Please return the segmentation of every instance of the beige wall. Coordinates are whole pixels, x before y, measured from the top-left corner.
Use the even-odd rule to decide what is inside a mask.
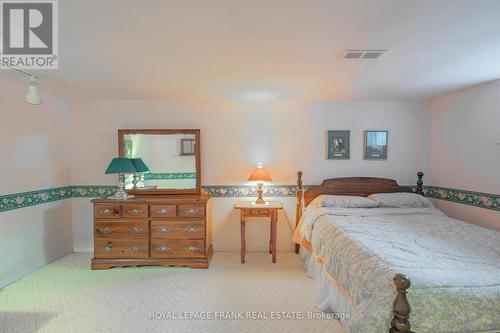
[[[430,161],[431,181],[432,185],[496,194],[500,194],[500,146],[498,138],[500,122],[500,104],[499,87],[499,80],[480,85],[443,97],[434,100],[429,103],[430,115]],[[439,206],[448,215],[491,228],[500,229],[500,212],[449,203],[440,202]]]
[[[29,105],[24,100],[27,89],[28,79],[23,86],[15,81],[1,78],[0,83],[0,135],[1,169],[0,195],[68,185],[70,181],[69,158],[67,141],[69,124],[69,107],[65,101],[46,95],[44,103],[38,106]],[[5,285],[58,258],[73,250],[71,211],[71,204],[68,200],[0,213],[0,287]]]
[[[377,176],[397,179],[402,184],[413,184],[416,180],[416,172],[420,170],[427,171],[428,149],[428,112],[421,103],[405,102],[336,102],[304,104],[298,103],[231,103],[218,105],[202,103],[171,103],[159,101],[109,101],[75,104],[72,109],[71,128],[72,184],[115,184],[116,177],[104,175],[104,171],[111,158],[117,155],[117,128],[201,128],[202,166],[202,181],[203,185],[226,184],[247,184],[246,180],[258,161],[262,161],[276,184],[295,184],[297,170],[304,170],[304,184],[315,184],[325,178],[347,176]],[[235,202],[242,198],[215,198],[213,212],[214,244],[215,250],[239,250],[239,219],[233,208]],[[92,210],[88,199],[74,199],[73,204],[74,242],[76,249],[92,249]],[[389,148],[387,161],[362,161],[362,133],[364,129],[389,130]],[[351,159],[346,161],[325,161],[325,129],[351,129]],[[270,230],[267,222],[257,220],[248,227],[248,248],[256,250],[266,250]],[[279,230],[278,249],[291,250],[291,234],[284,215],[280,215]],[[290,223],[294,224],[294,198],[278,198],[285,204]]]

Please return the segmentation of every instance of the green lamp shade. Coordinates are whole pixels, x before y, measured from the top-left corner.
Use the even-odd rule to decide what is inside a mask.
[[[129,158],[119,157],[117,158],[113,158],[113,159],[106,170],[105,174],[116,174],[135,173],[136,171],[134,165]]]
[[[132,158],[131,161],[135,168],[137,174],[138,173],[145,173],[150,172],[149,168],[147,166],[141,158]]]

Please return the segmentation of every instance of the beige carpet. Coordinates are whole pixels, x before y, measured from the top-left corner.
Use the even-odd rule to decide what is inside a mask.
[[[313,306],[314,294],[314,282],[306,276],[298,256],[292,253],[279,252],[277,264],[272,264],[270,255],[263,253],[248,253],[246,265],[239,264],[239,252],[215,253],[211,266],[208,270],[194,270],[186,268],[163,268],[159,267],[121,268],[102,271],[89,270],[91,254],[77,253],[69,255],[41,269],[0,291],[0,332],[90,332],[94,333],[103,332],[258,332],[343,332],[338,322],[332,319],[306,319],[310,315],[319,313]],[[277,319],[281,315],[298,319]],[[203,317],[208,319],[187,319],[191,316]],[[151,318],[152,312],[161,319]],[[231,318],[240,317],[245,319],[236,320]]]

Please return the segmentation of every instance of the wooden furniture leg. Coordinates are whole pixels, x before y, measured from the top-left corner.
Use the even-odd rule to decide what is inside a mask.
[[[273,241],[272,240],[273,235],[272,218],[270,221],[270,229],[269,246],[269,254],[272,254],[272,245]]]
[[[302,215],[302,208],[303,202],[302,198],[303,196],[302,175],[303,174],[300,170],[297,174],[298,178],[297,177],[296,198],[296,220],[295,227],[296,229],[298,225]],[[300,248],[300,244],[295,244],[295,253],[299,253]]]
[[[277,211],[275,211],[272,213],[271,222],[271,230],[272,238],[271,236],[272,252],[272,262],[275,263],[276,263],[276,256],[277,252],[276,248],[277,228],[277,221],[278,217],[277,215]]]
[[[246,249],[245,232],[245,218],[243,214],[242,213],[240,217],[241,225],[241,262],[242,264],[245,263],[245,253]]]
[[[409,319],[409,315],[411,311],[411,308],[406,296],[408,290],[411,285],[410,279],[405,275],[401,274],[397,274],[393,277],[393,281],[396,287],[397,291],[397,295],[394,302],[393,307],[394,316],[391,323],[390,333],[411,333],[411,327]]]

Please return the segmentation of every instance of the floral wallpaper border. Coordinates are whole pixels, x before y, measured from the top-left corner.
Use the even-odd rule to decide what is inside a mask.
[[[448,188],[436,186],[426,186],[424,192],[426,197],[458,203],[482,208],[500,211],[500,195],[496,194],[490,194],[486,193],[469,191],[465,190]]]
[[[144,175],[144,179],[148,180],[149,179],[156,179],[154,180],[163,179],[196,179],[196,174],[197,173],[194,172],[190,173],[145,173]]]
[[[0,212],[12,210],[65,199],[78,198],[90,198],[111,196],[116,190],[116,186],[112,185],[73,185],[69,186],[53,188],[34,191],[10,194],[0,196]],[[477,192],[433,186],[428,186],[424,189],[426,197],[458,203],[493,210],[500,211],[500,195]],[[203,192],[215,197],[257,197],[256,186],[246,185],[207,185],[202,187]],[[265,190],[264,196],[269,197],[293,197],[297,194],[295,185],[269,185],[264,188]]]

